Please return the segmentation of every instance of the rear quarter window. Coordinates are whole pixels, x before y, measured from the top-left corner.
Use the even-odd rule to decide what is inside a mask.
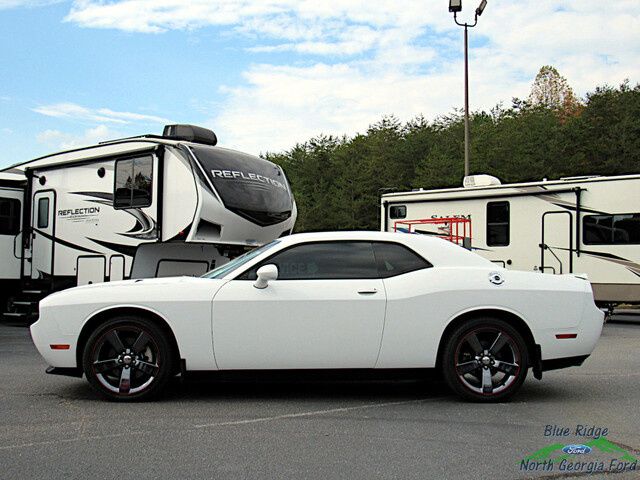
[[[407,247],[396,243],[374,242],[373,245],[378,271],[379,278],[387,278],[415,271],[432,267],[431,263]]]

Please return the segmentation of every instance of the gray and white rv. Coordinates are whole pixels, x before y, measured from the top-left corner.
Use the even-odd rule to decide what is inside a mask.
[[[134,278],[180,275],[200,275],[251,247],[269,242],[292,231],[296,217],[296,205],[283,169],[261,158],[219,147],[214,133],[203,128],[186,125],[166,126],[163,136],[148,135],[105,142],[89,147],[57,153],[12,166],[0,172],[0,247],[1,251],[0,282],[9,317],[23,318],[33,313],[38,299],[50,292],[77,285]]]
[[[640,303],[640,175],[579,177],[563,178],[559,180],[512,184],[501,184],[499,180],[487,175],[465,177],[464,187],[433,190],[417,190],[383,195],[381,199],[382,231],[398,231],[438,235],[470,248],[486,258],[506,268],[559,274],[586,273],[592,284],[596,301],[603,305],[622,303]]]

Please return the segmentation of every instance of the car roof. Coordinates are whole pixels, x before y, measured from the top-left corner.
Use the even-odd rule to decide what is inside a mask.
[[[330,231],[328,232],[314,232],[293,234],[279,239],[283,248],[295,244],[319,241],[371,241],[400,243],[410,248],[425,258],[435,266],[492,266],[491,262],[468,250],[456,244],[438,237],[417,234],[371,231]]]

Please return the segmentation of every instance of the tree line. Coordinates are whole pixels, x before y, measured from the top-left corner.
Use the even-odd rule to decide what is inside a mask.
[[[404,123],[392,116],[384,117],[365,132],[351,137],[317,136],[282,153],[269,153],[265,157],[282,166],[292,186],[299,212],[296,231],[356,229],[379,230],[380,194],[390,191],[404,191],[416,188],[430,189],[461,186],[464,172],[464,134],[463,111],[457,111],[430,121],[421,116]],[[640,172],[640,83],[632,87],[627,81],[618,87],[600,86],[580,100],[576,98],[567,83],[554,68],[549,66],[541,68],[528,99],[513,99],[509,108],[501,104],[488,111],[478,111],[471,114],[471,173],[488,173],[508,183],[592,174],[614,175]]]

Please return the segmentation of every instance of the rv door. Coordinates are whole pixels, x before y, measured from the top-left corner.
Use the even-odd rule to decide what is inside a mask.
[[[32,212],[32,279],[46,279],[53,275],[54,252],[55,244],[54,240],[55,236],[55,209],[56,197],[54,191],[44,191],[34,193]]]
[[[540,246],[541,250],[541,271],[548,273],[565,274],[573,272],[573,230],[572,213],[564,211],[552,211],[546,212],[542,215],[542,233]]]
[[[20,278],[21,246],[21,219],[23,196],[23,192],[16,189],[2,189],[0,192],[0,249],[2,257],[0,264],[0,280],[17,280]]]

